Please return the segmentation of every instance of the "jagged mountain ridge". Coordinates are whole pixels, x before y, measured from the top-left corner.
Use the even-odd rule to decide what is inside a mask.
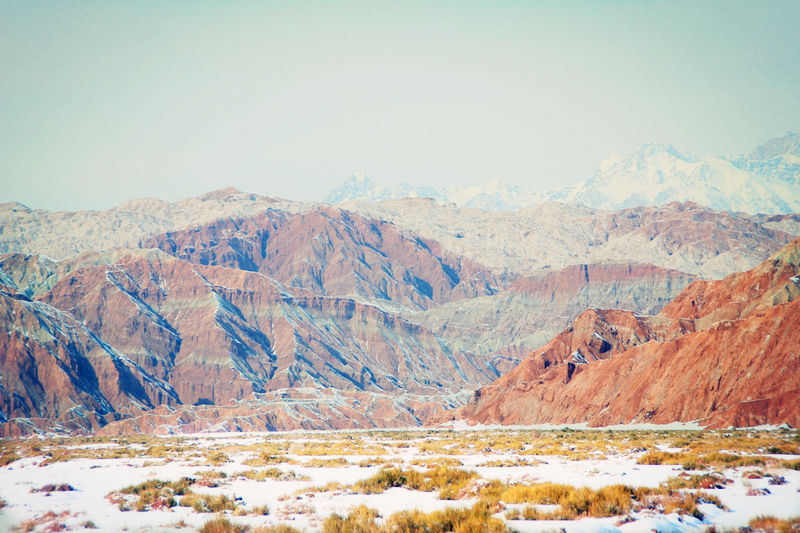
[[[610,263],[633,263],[651,264],[709,278],[721,278],[733,272],[750,269],[793,239],[793,235],[779,229],[772,229],[745,215],[718,211],[692,203],[674,203],[659,207],[639,207],[615,211],[594,210],[587,207],[553,202],[514,212],[492,212],[441,205],[429,199],[407,199],[375,203],[358,202],[342,204],[343,208],[369,218],[386,220],[421,237],[437,241],[453,253],[466,257],[493,270],[525,275],[542,269],[561,268],[577,264]],[[781,226],[792,230],[792,222]]]
[[[722,281],[698,281],[689,286],[657,316],[645,317],[626,311],[586,310],[569,327],[496,382],[477,391],[472,402],[445,417],[483,423],[525,424],[548,423],[587,423],[593,426],[643,422],[660,423],[699,421],[704,426],[717,427],[788,423],[796,428],[800,422],[800,360],[797,356],[800,345],[800,238],[751,271],[733,274]]]
[[[307,204],[242,192],[231,187],[175,202],[167,202],[154,198],[132,200],[103,211],[52,212],[28,207],[16,202],[0,204],[0,253],[11,253],[18,252],[30,255],[45,255],[57,260],[66,259],[87,251],[108,251],[122,247],[136,247],[141,239],[149,234],[193,227],[221,218],[252,216],[272,209],[292,213],[311,208],[312,204]]]
[[[460,207],[503,211],[523,209],[544,202],[579,203],[593,208],[617,210],[645,205],[661,206],[673,202],[695,202],[717,210],[775,214],[800,212],[800,135],[790,132],[782,136],[771,139],[748,154],[735,157],[696,157],[680,153],[672,145],[657,143],[644,145],[632,154],[624,157],[613,154],[601,162],[593,176],[579,183],[544,192],[531,193],[495,180],[482,185],[437,189],[432,187],[403,184],[393,187],[379,187],[362,174],[356,175],[331,191],[325,201],[333,204],[356,201],[373,202],[406,198],[431,198],[440,203],[453,203]]]
[[[358,297],[377,305],[425,309],[447,302],[495,293],[500,283],[488,269],[465,258],[454,256],[437,242],[419,238],[383,221],[367,219],[345,211],[323,207],[290,216],[273,211],[249,218],[224,219],[189,230],[176,231],[150,237],[139,243],[142,248],[158,248],[190,262],[228,267],[260,272],[288,286],[305,288],[316,294]]]
[[[653,264],[707,277],[722,277],[732,272],[751,268],[800,232],[797,215],[753,216],[720,212],[689,203],[606,211],[552,202],[509,213],[459,208],[423,198],[372,203],[356,202],[342,204],[341,208],[378,222],[390,222],[402,231],[423,239],[436,241],[451,253],[485,266],[498,274],[525,275],[544,268],[560,268],[576,264],[637,262]],[[318,205],[297,203],[224,189],[198,197],[170,203],[149,199],[128,202],[111,210],[55,213],[30,210],[14,204],[0,204],[0,253],[20,253],[50,257],[56,260],[68,259],[84,251],[107,251],[119,247],[137,247],[151,235],[194,229],[220,219],[244,219],[258,215],[284,219],[319,209]]]

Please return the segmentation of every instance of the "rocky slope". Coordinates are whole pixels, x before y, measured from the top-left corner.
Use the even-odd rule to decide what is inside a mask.
[[[53,212],[31,209],[19,203],[0,204],[0,253],[42,254],[55,259],[65,259],[86,251],[106,251],[121,247],[135,247],[140,240],[148,234],[193,227],[224,217],[239,216],[251,216],[272,209],[294,212],[306,209],[306,205],[291,201],[240,192],[231,187],[196,197],[170,203],[153,198],[133,200],[104,211]]]
[[[472,402],[448,417],[484,423],[554,423],[583,422],[596,426],[620,423],[694,421],[713,427],[787,423],[795,427],[800,426],[800,360],[797,356],[800,349],[800,240],[796,240],[753,270],[732,275],[721,281],[698,281],[689,286],[657,316],[643,317],[630,312],[588,310],[575,319],[574,324],[493,384],[477,391]]]
[[[4,301],[3,380],[6,402],[2,407],[6,417],[44,417],[63,424],[73,420],[64,414],[70,410],[108,414],[110,418],[84,421],[92,429],[109,420],[142,413],[158,405],[229,406],[287,389],[332,390],[370,393],[396,396],[395,416],[374,419],[374,425],[397,424],[413,417],[400,393],[414,397],[446,396],[494,379],[497,371],[470,354],[450,349],[428,330],[366,304],[347,298],[321,296],[300,288],[291,289],[257,272],[194,264],[154,250],[121,250],[111,254],[87,254],[76,259],[67,274],[34,301],[26,301],[30,286],[10,287]],[[290,429],[314,422],[288,416],[282,429]],[[59,318],[59,324],[43,328],[46,322],[40,315],[48,313]],[[83,360],[102,360],[103,372]],[[364,395],[347,397],[351,401],[369,403]],[[118,377],[113,371],[127,366],[133,369]],[[328,420],[320,423],[324,428],[344,421]],[[6,259],[6,264],[31,264],[24,261]],[[129,402],[128,388],[138,394]],[[39,311],[24,313],[26,306]],[[61,337],[53,331],[70,333]]]
[[[34,301],[4,285],[0,290],[0,343],[4,351],[0,362],[0,423],[13,418],[38,419],[61,422],[72,428],[98,427],[106,423],[159,404],[169,405],[178,403],[177,395],[170,385],[149,373],[126,356],[108,345],[72,316],[44,303]]]
[[[374,203],[348,202],[341,206],[377,225],[377,233],[384,233],[389,222],[402,234],[438,243],[453,256],[472,261],[500,274],[525,275],[544,268],[560,268],[576,264],[645,262],[714,279],[750,268],[788,242],[800,229],[796,215],[774,216],[752,216],[718,211],[690,203],[675,203],[660,207],[639,207],[617,211],[601,211],[578,205],[548,203],[513,212],[501,213],[439,204],[432,200],[414,199]],[[337,225],[340,233],[346,224],[339,221],[323,222],[319,206],[290,202],[227,189],[169,204],[154,199],[136,200],[103,212],[54,213],[31,210],[17,204],[0,204],[0,252],[46,256],[56,260],[67,259],[85,251],[108,251],[118,247],[156,246],[169,251],[172,244],[154,241],[152,235],[167,234],[186,241],[206,239],[205,258],[194,252],[191,259],[197,262],[209,261],[251,270],[258,267],[248,264],[265,244],[252,234],[244,243],[234,237],[224,245],[210,246],[211,241],[228,232],[240,233],[250,227],[236,228],[245,219],[250,219],[265,232],[271,224],[274,230],[292,220],[301,239],[305,237],[298,214],[317,213],[308,218],[309,223]],[[367,226],[357,229],[364,244],[376,242]],[[205,226],[220,219],[229,220],[213,228]],[[316,243],[314,253],[321,251],[321,243]],[[304,276],[314,276],[310,266]],[[200,230],[206,234],[191,236]]]
[[[157,248],[194,263],[222,266],[260,272],[288,286],[304,288],[321,295],[358,297],[375,304],[414,309],[427,309],[438,304],[496,293],[499,282],[489,270],[467,259],[455,256],[436,242],[419,238],[383,221],[366,219],[358,215],[332,208],[318,208],[292,216],[272,211],[251,218],[223,219],[193,229],[166,233],[145,239],[140,246],[147,248]]]
[[[711,278],[721,278],[733,272],[750,269],[793,239],[793,235],[777,229],[771,229],[744,215],[713,210],[693,203],[674,203],[659,207],[639,207],[617,211],[600,211],[581,206],[549,203],[510,213],[498,213],[440,205],[430,199],[409,199],[377,203],[349,203],[342,206],[366,217],[386,220],[424,238],[435,240],[453,253],[466,257],[491,269],[526,274],[546,268],[561,268],[576,264],[607,263],[645,263]]]
[[[642,264],[591,264],[567,267],[563,269],[546,271],[517,279],[509,287],[495,295],[468,299],[439,306],[424,312],[405,314],[408,319],[426,326],[451,345],[479,354],[494,354],[505,357],[494,363],[500,370],[510,370],[507,365],[514,364],[533,349],[544,344],[565,327],[580,313],[590,307],[620,308],[653,315],[675,297],[696,277],[678,271]]]

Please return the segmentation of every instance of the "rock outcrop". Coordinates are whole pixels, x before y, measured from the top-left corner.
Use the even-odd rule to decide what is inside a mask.
[[[508,355],[516,361],[522,358],[533,349],[547,342],[587,308],[596,307],[625,309],[642,314],[655,314],[697,277],[685,273],[652,265],[632,264],[591,264],[570,266],[563,269],[543,271],[535,275],[518,278],[509,287],[494,295],[468,299],[439,306],[427,311],[405,315],[409,320],[423,324],[452,345],[461,347],[477,354],[491,353]],[[498,369],[511,370],[501,363]]]
[[[800,425],[800,335],[800,239],[749,272],[734,274],[721,281],[699,281],[692,284],[657,316],[643,317],[629,312],[588,310],[577,318],[572,327],[529,356],[522,364],[492,384],[477,391],[471,403],[445,416],[481,423],[527,424],[544,423],[587,423],[592,426],[644,422],[663,424],[678,421],[695,421],[711,427],[781,424]]]
[[[140,243],[144,248],[158,248],[193,263],[222,266],[260,272],[290,287],[300,287],[325,296],[357,296],[377,305],[387,304],[415,309],[427,309],[433,306],[457,300],[492,294],[498,290],[498,282],[489,270],[467,259],[455,256],[435,241],[421,239],[381,220],[368,220],[358,215],[331,208],[320,208],[291,216],[272,211],[248,219],[222,219],[197,228],[153,236]]]
[[[3,411],[8,419],[20,417],[48,418],[63,425],[66,411],[96,412],[106,417],[85,422],[94,429],[111,420],[138,415],[157,406],[233,406],[239,402],[264,399],[266,394],[291,389],[331,390],[384,396],[406,394],[428,397],[445,396],[491,381],[499,375],[491,366],[468,353],[449,348],[426,328],[406,321],[377,307],[347,298],[321,296],[300,288],[289,288],[260,273],[191,263],[155,250],[121,250],[111,254],[90,254],[79,257],[64,276],[34,302],[13,287],[4,295],[3,356]],[[402,408],[404,415],[375,418],[373,425],[401,424],[410,421],[409,409]],[[363,394],[343,397],[348,401],[369,403]],[[312,422],[296,416],[293,427],[304,427]],[[339,422],[320,418],[322,424],[334,427]],[[330,413],[346,416],[340,407]],[[281,429],[292,429],[285,420]],[[282,409],[293,409],[289,402]]]

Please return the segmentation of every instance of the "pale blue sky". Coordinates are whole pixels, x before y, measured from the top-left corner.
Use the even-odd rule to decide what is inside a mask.
[[[106,208],[131,198],[151,196],[172,200],[231,185],[247,191],[304,200],[322,199],[330,188],[360,170],[382,186],[407,181],[442,186],[478,184],[497,178],[533,192],[586,179],[609,152],[628,153],[645,142],[662,141],[697,155],[745,153],[767,138],[800,128],[800,5],[799,1],[418,2],[88,2],[0,1],[0,202],[18,200],[32,207],[52,209]]]

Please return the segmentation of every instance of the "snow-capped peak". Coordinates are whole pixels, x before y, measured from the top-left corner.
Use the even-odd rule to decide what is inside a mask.
[[[471,207],[489,210],[516,210],[547,201],[579,203],[595,208],[618,209],[642,205],[663,205],[676,201],[691,201],[717,209],[755,213],[781,213],[800,212],[800,135],[791,132],[766,142],[749,154],[734,158],[716,157],[697,158],[677,150],[670,144],[654,143],[645,144],[628,156],[612,154],[602,161],[592,177],[582,182],[543,193],[532,194],[498,179],[479,185],[451,187],[441,189],[404,183],[393,187],[378,187],[361,172],[331,191],[327,199],[331,204],[350,200],[375,201],[413,197],[429,197],[441,202],[453,203],[461,207]]]

